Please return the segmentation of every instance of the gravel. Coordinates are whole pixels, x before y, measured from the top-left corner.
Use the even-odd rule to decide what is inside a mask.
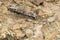
[[[20,1],[22,0],[0,0],[0,40],[60,40],[60,0],[50,0],[40,1],[43,2],[40,6],[40,3],[38,0],[36,1],[39,2],[39,3],[36,4],[36,2],[27,0],[22,1],[24,0]],[[15,10],[10,9],[12,10],[8,10],[9,8],[13,8]]]

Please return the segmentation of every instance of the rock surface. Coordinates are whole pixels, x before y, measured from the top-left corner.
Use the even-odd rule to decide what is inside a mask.
[[[34,1],[30,0],[0,0],[0,40],[60,40],[60,0],[32,0]],[[12,8],[9,10],[7,9]]]

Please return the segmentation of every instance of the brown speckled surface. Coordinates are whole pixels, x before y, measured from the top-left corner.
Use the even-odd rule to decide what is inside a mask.
[[[32,3],[28,0],[20,1],[22,0],[0,0],[0,40],[60,40],[60,1],[58,0],[53,1],[55,0],[50,1],[52,0],[47,0],[43,1],[43,4],[41,5],[36,6],[36,5]],[[24,15],[23,13],[23,15],[15,13],[16,12],[12,12],[9,10],[8,9],[11,4],[13,7],[13,8],[17,8],[18,7],[17,11],[18,10],[25,10],[26,13],[33,12],[34,14],[35,10],[39,9],[37,14],[39,15],[39,18],[35,19],[32,18]],[[13,6],[16,4],[21,5],[19,4],[23,3],[23,5],[19,6]],[[29,7],[33,7],[34,8],[29,8]]]

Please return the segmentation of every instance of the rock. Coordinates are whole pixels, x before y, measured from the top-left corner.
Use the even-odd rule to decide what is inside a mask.
[[[6,34],[11,35],[13,38],[15,34],[13,31],[9,30],[9,32],[8,30]]]
[[[20,4],[20,2],[24,2],[20,0],[14,0],[14,2],[17,2],[15,3]]]
[[[24,28],[29,27],[30,24],[23,23],[19,25],[21,26],[19,27]]]
[[[44,2],[44,0],[29,0],[32,2],[36,5],[40,5],[40,3]]]
[[[0,23],[0,27],[1,29],[3,25],[1,24],[3,23]]]
[[[60,40],[59,37],[60,39],[60,2],[56,1],[58,2],[54,2],[50,0],[51,1],[47,0],[49,1],[43,0],[45,1],[41,0],[0,0],[0,2],[4,2],[2,3],[0,3],[1,7],[0,5],[0,28],[1,26],[0,31],[0,40],[54,40],[55,37],[56,40]],[[25,13],[26,15],[30,14],[28,15],[32,14],[30,13],[35,14],[31,16],[35,17],[36,15],[36,14],[40,16],[36,21],[34,18],[34,20],[27,16],[27,17],[23,15],[18,14],[14,12],[12,12],[13,10],[11,11],[7,10],[8,8],[8,7],[13,6],[10,8],[14,8],[14,11],[16,8],[20,14],[20,11],[22,12],[21,13]],[[36,13],[37,9],[39,13]],[[57,14],[57,17],[53,15]],[[43,5],[41,5],[42,3],[43,1]],[[39,2],[42,1],[41,3]],[[22,11],[20,10],[24,10]]]
[[[16,23],[18,24],[13,25],[12,29],[15,30],[15,29],[19,29],[20,28],[20,24]]]
[[[50,17],[46,20],[49,22],[54,22],[56,18],[54,17]]]
[[[28,13],[31,11],[31,7],[27,6],[24,8],[24,10],[27,14]]]
[[[15,22],[12,18],[8,18],[7,21],[8,24],[14,24]]]
[[[33,35],[33,31],[30,29],[28,29],[24,32],[26,32],[26,36],[29,37],[31,37]]]
[[[24,37],[25,34],[21,32],[23,31],[20,30],[13,30],[15,34],[15,35],[17,38]]]
[[[41,37],[42,39],[42,34],[41,29],[43,25],[36,25],[34,28],[35,32],[34,30],[34,35],[33,36],[34,38]]]
[[[22,24],[17,23],[15,24],[14,24],[12,28],[13,30],[22,28],[31,27],[31,24],[27,23],[20,23]]]
[[[5,26],[1,28],[0,33],[1,33],[0,36],[1,34],[0,38],[6,38],[7,34],[6,36],[8,29],[8,28],[9,27]]]
[[[44,12],[42,10],[38,10],[38,14],[40,17],[44,17]]]
[[[8,14],[7,7],[1,6],[1,12],[5,14]]]
[[[1,38],[6,38],[6,34],[2,33],[0,37]]]
[[[57,21],[60,22],[60,18],[58,17],[60,17],[60,13],[58,13],[57,16]]]
[[[2,3],[0,0],[0,5],[1,7]]]
[[[46,8],[45,7],[43,11],[45,15],[50,16],[52,16],[56,13],[53,13],[50,9]]]
[[[23,39],[26,40],[30,40],[28,37],[27,39]]]
[[[10,2],[6,1],[8,2],[4,2],[4,4],[7,8],[10,4]],[[7,5],[6,6],[6,4],[7,4]]]
[[[54,2],[56,0],[45,0],[48,2]]]

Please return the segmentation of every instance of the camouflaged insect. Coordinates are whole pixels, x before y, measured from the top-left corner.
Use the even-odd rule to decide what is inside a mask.
[[[36,7],[37,7],[36,5],[39,5],[42,2],[42,0],[33,0],[34,1],[30,0],[30,1],[25,1],[26,2],[22,1],[19,4],[12,4],[8,7],[8,10],[9,10],[16,13],[21,14],[26,16],[33,17],[34,19],[37,19],[38,18],[38,13]],[[34,4],[30,3],[33,2]],[[36,4],[36,5],[33,5]],[[31,2],[30,1],[31,1]],[[41,2],[40,1],[41,1]],[[17,2],[18,3],[18,2]]]

